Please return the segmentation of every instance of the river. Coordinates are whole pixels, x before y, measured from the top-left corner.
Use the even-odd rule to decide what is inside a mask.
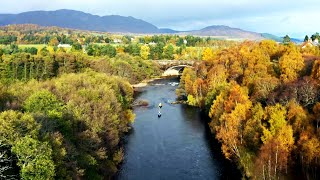
[[[222,154],[218,143],[213,139],[205,119],[198,108],[194,108],[179,104],[174,105],[169,102],[174,102],[176,97],[175,92],[177,86],[173,86],[168,83],[179,82],[177,78],[153,81],[149,86],[142,88],[140,93],[136,97],[136,99],[148,100],[150,106],[144,107],[138,107],[134,109],[136,115],[136,119],[132,130],[126,137],[124,141],[125,159],[115,179],[121,180],[166,179],[240,179],[241,176],[239,172],[229,161],[225,160]],[[158,119],[158,105],[160,101],[163,105],[162,111],[162,116]]]

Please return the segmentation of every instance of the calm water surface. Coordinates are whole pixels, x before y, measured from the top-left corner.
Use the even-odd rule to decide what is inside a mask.
[[[128,134],[125,140],[125,159],[115,179],[123,180],[164,179],[240,179],[239,171],[226,160],[223,157],[219,146],[210,133],[205,119],[197,108],[193,108],[183,105],[173,105],[169,103],[176,100],[175,90],[178,86],[173,86],[169,83],[180,81],[177,79],[169,79],[165,80],[160,80],[156,81],[149,86],[142,89],[140,94],[135,98],[140,99],[148,100],[150,106],[135,108],[136,118],[132,132]],[[162,115],[159,119],[157,116],[158,112],[158,105],[161,101],[163,108],[161,109]]]

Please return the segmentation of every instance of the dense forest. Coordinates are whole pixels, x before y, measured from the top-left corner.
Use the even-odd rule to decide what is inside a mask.
[[[39,57],[35,60],[30,54],[17,54],[8,58],[2,65],[0,91],[0,106],[1,110],[0,117],[0,162],[2,167],[0,171],[1,178],[44,179],[74,179],[80,177],[99,179],[103,177],[111,177],[117,170],[119,164],[123,158],[123,150],[119,144],[121,137],[129,130],[134,118],[131,108],[133,97],[133,90],[129,81],[136,82],[140,79],[148,78],[159,70],[156,66],[151,68],[148,63],[128,57],[127,62],[116,58],[107,60],[103,59],[96,60],[78,59],[69,54],[65,54],[65,61],[75,60],[74,64],[81,64],[81,66],[75,66],[68,64],[60,64],[51,56]],[[86,60],[89,64],[82,65]],[[53,66],[57,62],[57,67]]]
[[[0,47],[0,130],[0,179],[107,179],[113,176],[123,159],[123,149],[120,142],[122,137],[129,131],[135,116],[132,111],[133,91],[131,84],[160,75],[159,66],[151,61],[145,60],[138,56],[134,57],[126,53],[119,53],[112,57],[101,55],[91,56],[82,51],[74,50],[66,51],[50,45],[43,48],[32,47],[24,48],[15,42],[11,42],[7,45]],[[1,35],[0,39],[7,39]]]
[[[320,50],[318,46],[308,46],[303,48],[290,42],[290,38],[286,37],[284,43],[280,44],[270,40],[264,40],[260,42],[244,42],[228,41],[204,37],[169,35],[147,35],[143,36],[121,35],[65,29],[54,27],[42,27],[34,25],[11,25],[0,28],[0,179],[107,179],[113,176],[123,159],[123,150],[121,146],[121,139],[130,128],[135,116],[132,111],[133,91],[131,84],[159,76],[161,71],[158,65],[152,61],[160,59],[193,60],[203,60],[197,62],[194,68],[186,68],[183,73],[177,95],[190,105],[202,108],[210,118],[209,125],[214,136],[221,144],[221,149],[226,158],[236,163],[243,173],[243,177],[255,179],[277,179],[296,169],[309,179],[319,179],[320,135],[320,86]],[[320,38],[317,33],[311,39]]]
[[[216,139],[221,143],[221,150],[226,158],[236,163],[243,173],[243,177],[255,179],[278,179],[293,170],[297,176],[300,171],[306,179],[319,179],[320,158],[320,101],[319,97],[320,91],[319,86],[320,60],[319,47],[313,46],[303,48],[291,43],[279,44],[270,40],[264,40],[260,42],[244,42],[236,46],[222,50],[215,50],[208,48],[203,55],[203,61],[192,69],[188,68],[183,71],[180,87],[177,91],[177,95],[181,98],[185,97],[189,105],[200,107],[206,111],[211,119],[209,126]]]

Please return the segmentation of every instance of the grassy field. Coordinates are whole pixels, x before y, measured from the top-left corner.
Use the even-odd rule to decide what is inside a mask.
[[[48,46],[45,44],[18,44],[19,48],[29,48],[34,47],[38,49],[43,49],[41,48]]]

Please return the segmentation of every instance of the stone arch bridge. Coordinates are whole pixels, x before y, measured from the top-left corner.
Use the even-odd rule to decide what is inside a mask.
[[[164,70],[162,76],[178,76],[182,75],[184,68],[189,67],[191,68],[197,63],[201,61],[189,60],[153,60],[153,62],[156,62],[160,67],[160,69]]]

